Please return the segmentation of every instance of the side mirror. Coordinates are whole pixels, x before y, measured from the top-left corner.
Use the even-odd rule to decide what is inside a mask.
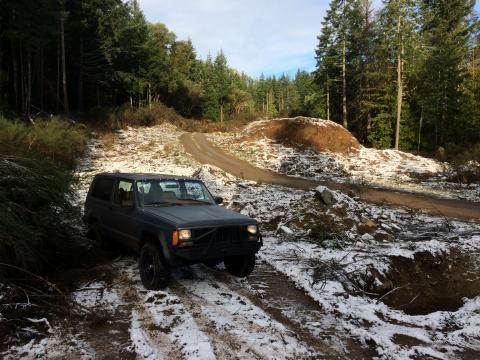
[[[215,203],[218,205],[223,203],[223,198],[221,197],[216,196],[215,198],[214,196]]]

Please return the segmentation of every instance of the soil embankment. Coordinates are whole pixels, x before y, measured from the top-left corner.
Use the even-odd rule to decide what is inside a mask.
[[[349,153],[357,151],[362,147],[356,138],[346,129],[342,126],[332,121],[308,118],[304,117],[297,117],[293,118],[283,118],[271,120],[255,121],[245,128],[243,139],[250,140],[265,137],[288,146],[293,146],[313,149],[319,152],[324,152]]]

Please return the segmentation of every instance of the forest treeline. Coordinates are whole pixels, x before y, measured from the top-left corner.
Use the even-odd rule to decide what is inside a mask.
[[[132,107],[147,107],[156,102],[162,102],[186,117],[223,121],[229,119],[301,115],[327,118],[343,124],[365,144],[380,147],[398,146],[408,150],[431,150],[450,144],[468,145],[480,142],[480,40],[478,23],[474,11],[474,0],[385,0],[379,9],[373,9],[371,0],[332,0],[321,25],[316,52],[317,65],[314,72],[298,71],[293,78],[285,76],[254,79],[228,66],[226,57],[222,52],[204,59],[198,58],[191,40],[180,40],[163,24],[154,24],[147,22],[136,0],[37,0],[34,7],[29,0],[2,0],[0,7],[0,112],[11,111],[26,117],[41,110],[50,113],[78,113],[126,104]]]
[[[3,0],[0,6],[0,64],[1,76],[0,101],[4,108],[14,109],[18,113],[27,115],[40,109],[49,112],[82,112],[89,109],[129,104],[134,108],[161,101],[186,117],[205,118],[219,121],[238,116],[242,113],[262,113],[274,115],[283,110],[287,113],[308,113],[311,105],[303,106],[304,99],[312,89],[312,75],[306,72],[299,72],[298,81],[294,82],[286,77],[256,80],[229,67],[225,55],[221,52],[204,60],[199,59],[190,40],[180,40],[163,24],[152,24],[147,22],[136,1],[108,0],[39,0],[34,7],[28,0]]]

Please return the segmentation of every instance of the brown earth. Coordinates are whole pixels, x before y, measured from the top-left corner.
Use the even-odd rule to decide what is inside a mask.
[[[358,141],[348,130],[332,121],[307,118],[303,117],[296,117],[294,118],[283,118],[256,122],[247,127],[244,133],[243,140],[251,140],[260,138],[264,136],[274,141],[285,145],[306,148],[310,148],[320,152],[326,151],[344,154],[360,150],[361,146]]]
[[[426,314],[439,310],[450,311],[455,311],[463,305],[463,298],[473,298],[480,294],[480,281],[475,270],[476,266],[475,261],[478,256],[478,252],[467,254],[454,248],[448,253],[433,254],[429,252],[420,252],[415,254],[413,259],[397,256],[391,258],[391,270],[385,279],[380,279],[384,284],[389,283],[381,301],[394,308],[400,309],[411,315]]]
[[[267,183],[305,190],[311,190],[320,185],[326,186],[331,189],[342,191],[348,194],[357,196],[363,201],[380,204],[386,204],[405,207],[418,210],[423,210],[434,215],[480,221],[480,203],[463,200],[441,198],[422,194],[376,188],[364,185],[311,180],[279,174],[272,171],[258,168],[245,161],[228,154],[208,141],[203,133],[186,133],[181,136],[181,141],[186,151],[192,155],[199,162],[216,166],[229,173],[243,179],[255,181],[261,183]]]

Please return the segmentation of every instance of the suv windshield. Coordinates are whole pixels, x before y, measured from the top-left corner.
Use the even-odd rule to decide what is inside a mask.
[[[139,202],[142,206],[163,206],[189,204],[215,204],[215,202],[211,195],[202,182],[191,180],[151,180],[137,181],[137,187]]]

